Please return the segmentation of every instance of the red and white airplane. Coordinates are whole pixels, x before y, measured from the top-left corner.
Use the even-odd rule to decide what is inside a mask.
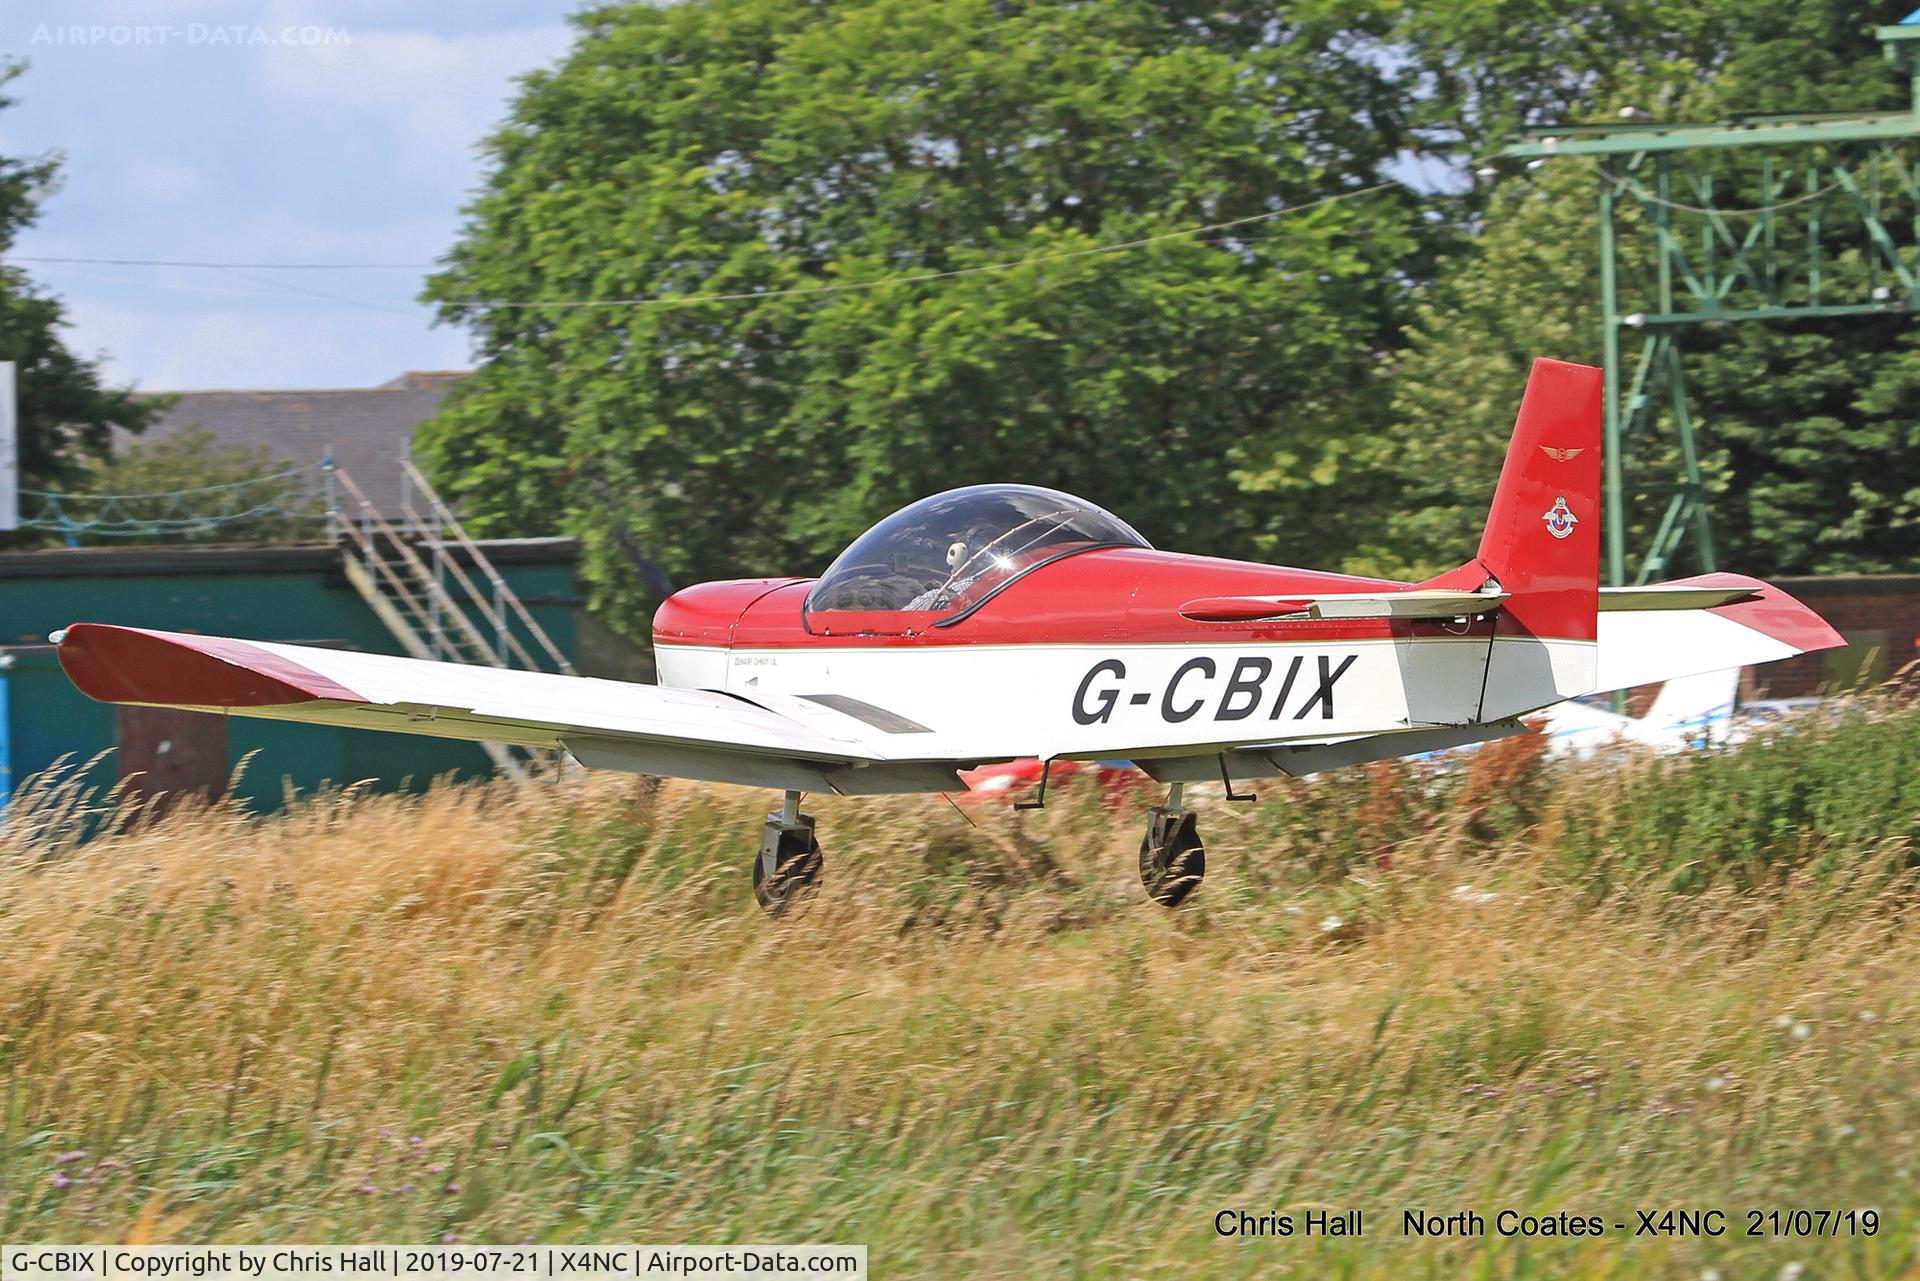
[[[1172,907],[1200,884],[1206,852],[1181,791],[1188,782],[1238,783],[1432,751],[1523,732],[1519,717],[1569,698],[1837,646],[1843,639],[1808,608],[1764,582],[1723,573],[1635,588],[1600,588],[1601,371],[1543,359],[1534,366],[1477,555],[1454,571],[1417,584],[1158,551],[1119,518],[1062,492],[1014,484],[975,485],[917,501],[862,534],[818,579],[772,578],[708,583],[674,594],[654,616],[658,686],[458,665],[344,651],[78,623],[55,635],[62,666],[82,692],[101,700],[562,749],[587,767],[782,789],[786,804],[769,815],[752,875],[759,903],[776,912],[818,879],[822,858],[802,793],[953,792],[959,771],[1013,758],[1130,761],[1170,791],[1151,811],[1139,866],[1150,896]]]

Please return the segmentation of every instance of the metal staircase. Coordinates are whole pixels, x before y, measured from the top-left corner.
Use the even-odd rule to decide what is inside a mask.
[[[348,474],[328,459],[323,462],[331,540],[341,548],[344,576],[411,657],[423,659],[572,675],[574,668],[410,459],[402,462],[405,490],[398,524],[382,515]],[[498,770],[520,782],[527,779],[531,769],[552,766],[554,755],[488,742],[482,745]]]

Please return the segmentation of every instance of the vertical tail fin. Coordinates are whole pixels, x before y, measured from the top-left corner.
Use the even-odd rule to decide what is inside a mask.
[[[1671,732],[1685,742],[1710,741],[1724,738],[1735,706],[1741,669],[1736,666],[1717,671],[1673,678],[1666,681],[1641,720],[1650,730]]]
[[[1478,560],[1511,596],[1504,613],[1519,631],[1539,638],[1596,639],[1601,523],[1601,369],[1542,358],[1534,362],[1479,549]]]
[[[1602,370],[1543,358],[1532,367],[1476,559],[1422,586],[1478,588],[1490,575],[1508,595],[1494,622],[1476,718],[1485,722],[1525,712],[1594,690],[1597,671],[1598,583],[1601,528]]]

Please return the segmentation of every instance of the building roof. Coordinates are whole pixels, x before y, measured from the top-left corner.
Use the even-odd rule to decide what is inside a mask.
[[[295,390],[222,390],[155,393],[177,397],[175,403],[139,439],[158,440],[198,426],[223,445],[264,449],[288,464],[316,463],[327,454],[357,482],[382,515],[397,515],[403,490],[399,461],[408,452],[415,429],[434,414],[451,385],[468,375],[463,371],[410,371],[374,388]]]

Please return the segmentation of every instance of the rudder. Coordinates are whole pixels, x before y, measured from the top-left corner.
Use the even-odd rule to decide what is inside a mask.
[[[1511,596],[1503,613],[1518,627],[1501,633],[1590,641],[1596,639],[1601,526],[1601,369],[1543,358],[1534,362],[1480,545],[1478,560]]]
[[[1601,369],[1541,358],[1533,363],[1476,559],[1422,586],[1479,588],[1490,577],[1507,596],[1494,621],[1476,720],[1497,720],[1592,691],[1597,670],[1598,590],[1601,513]]]

